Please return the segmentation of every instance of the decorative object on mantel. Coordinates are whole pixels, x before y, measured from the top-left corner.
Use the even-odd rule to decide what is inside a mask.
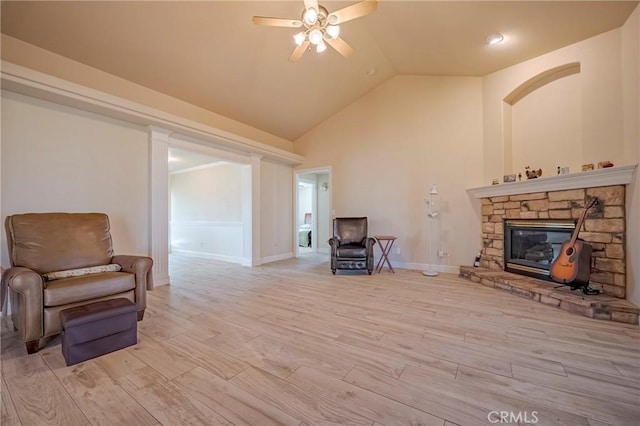
[[[568,175],[570,172],[570,168],[569,166],[565,166],[561,168],[560,174],[563,175]]]
[[[592,163],[588,163],[590,164],[583,164],[581,169],[582,169],[583,173],[585,171],[590,171],[594,170],[594,164]]]
[[[515,182],[516,180],[516,175],[514,174],[510,174],[508,175],[504,175],[503,178],[503,182],[506,183]]]
[[[467,193],[474,198],[481,198],[532,193],[573,189],[579,188],[607,186],[623,184],[624,185],[628,184],[632,181],[634,172],[637,168],[637,164],[618,166],[593,171],[589,173],[573,173],[565,175],[555,175],[538,179],[526,180],[509,185],[491,185],[466,189]]]
[[[559,165],[557,168],[557,173],[559,176],[561,172],[561,168]]]
[[[497,179],[492,179],[492,180],[491,184],[493,185],[497,185],[499,184],[499,180]]]
[[[598,169],[607,168],[613,167],[614,165],[612,162],[608,161],[602,161],[598,163],[597,167]]]
[[[518,181],[521,181],[522,177],[522,173],[520,171],[518,174]]]
[[[535,170],[531,170],[530,167],[531,166],[526,166],[525,169],[525,173],[527,177],[527,179],[534,179],[539,177],[542,176],[542,169]]]

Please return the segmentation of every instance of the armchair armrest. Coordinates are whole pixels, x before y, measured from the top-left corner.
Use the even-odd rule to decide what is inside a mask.
[[[327,241],[331,248],[331,255],[332,257],[336,255],[336,251],[338,246],[339,246],[339,241],[337,238],[333,237]]]
[[[372,237],[367,237],[364,243],[364,244],[367,248],[367,250],[372,249],[375,245],[376,243],[376,239]]]
[[[150,257],[129,255],[117,255],[112,257],[111,262],[118,264],[122,267],[122,271],[135,274],[136,287],[135,289],[136,303],[140,311],[146,309],[146,290],[153,290],[152,266],[153,262]]]
[[[371,237],[367,237],[365,243],[365,244],[367,251],[367,268],[370,275],[373,270],[374,264],[374,247],[376,243],[376,239]]]
[[[14,323],[14,327],[21,331],[22,337],[25,342],[39,339],[43,333],[43,294],[44,282],[42,277],[34,271],[28,268],[22,267],[12,267],[4,272],[0,284],[0,291],[1,307],[6,316],[6,305],[9,288],[16,293],[18,297],[16,306],[12,306],[12,319]]]

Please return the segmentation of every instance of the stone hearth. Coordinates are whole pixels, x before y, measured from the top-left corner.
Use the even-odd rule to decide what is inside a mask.
[[[477,283],[503,291],[576,314],[591,318],[634,324],[638,324],[640,308],[625,300],[603,294],[597,295],[583,296],[580,291],[572,291],[566,285],[558,288],[553,283],[546,281],[502,271],[498,271],[480,267],[460,266],[460,277],[464,278]]]

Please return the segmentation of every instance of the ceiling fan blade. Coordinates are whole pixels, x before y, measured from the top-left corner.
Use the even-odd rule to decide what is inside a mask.
[[[335,39],[329,37],[326,38],[326,42],[342,55],[346,58],[348,58],[354,53],[354,49],[341,38],[339,37]]]
[[[289,58],[289,61],[294,62],[298,61],[303,55],[306,51],[309,46],[310,42],[308,41],[304,41],[301,45],[296,47],[292,53]]]
[[[299,20],[283,18],[277,18],[267,17],[255,16],[252,18],[252,22],[257,25],[270,26],[281,27],[300,28],[304,24]]]
[[[316,0],[304,0],[305,10],[310,8],[314,8],[317,12],[319,10],[318,5],[318,1]]]
[[[330,13],[328,19],[330,24],[340,24],[366,15],[374,12],[377,8],[377,0],[363,0],[358,3]]]

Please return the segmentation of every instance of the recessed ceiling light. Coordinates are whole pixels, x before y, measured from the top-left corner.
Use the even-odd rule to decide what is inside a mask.
[[[503,35],[496,33],[488,36],[487,39],[486,38],[488,44],[493,45],[501,43],[504,39]]]

